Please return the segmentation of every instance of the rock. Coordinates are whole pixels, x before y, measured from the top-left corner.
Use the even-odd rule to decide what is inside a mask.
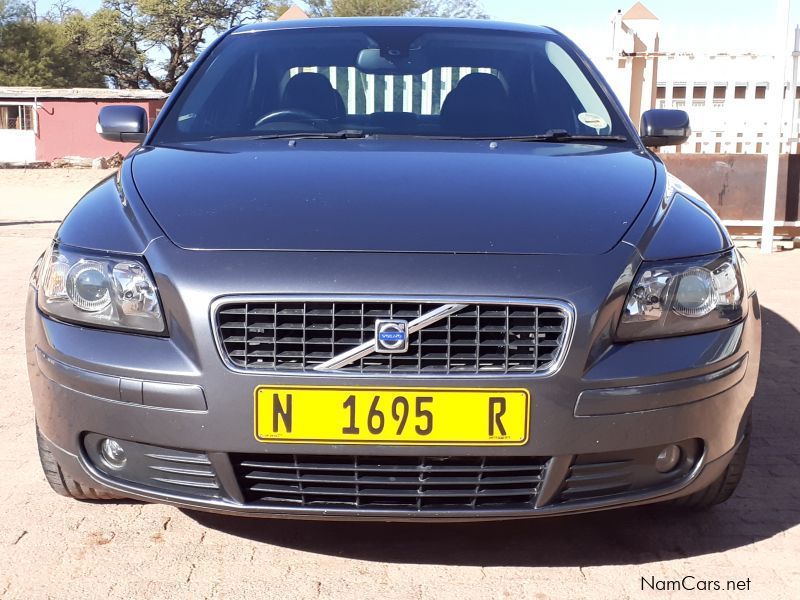
[[[106,158],[106,162],[107,168],[116,168],[121,166],[124,159],[124,157],[118,152],[107,159]]]
[[[51,162],[51,166],[55,168],[77,167],[86,168],[91,167],[93,162],[92,159],[76,156],[64,156],[66,157],[58,158]]]
[[[107,161],[104,157],[98,157],[93,160],[91,165],[92,169],[104,169],[108,168]]]

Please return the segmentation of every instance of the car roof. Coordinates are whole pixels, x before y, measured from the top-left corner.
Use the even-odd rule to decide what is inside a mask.
[[[383,27],[407,27],[454,28],[544,34],[558,34],[553,30],[547,27],[489,20],[421,17],[410,18],[404,17],[339,17],[335,18],[315,18],[266,22],[243,25],[237,28],[234,33],[249,33],[263,31],[305,28]]]

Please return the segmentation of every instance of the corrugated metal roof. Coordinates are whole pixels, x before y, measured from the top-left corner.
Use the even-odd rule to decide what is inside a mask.
[[[168,96],[163,92],[156,90],[117,89],[101,88],[54,88],[11,86],[0,86],[0,100],[11,98],[16,99],[47,98],[70,99],[96,99],[100,100],[133,99],[139,100],[158,99],[164,99]]]

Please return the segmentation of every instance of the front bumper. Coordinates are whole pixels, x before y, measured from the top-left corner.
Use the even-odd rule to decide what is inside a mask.
[[[355,453],[351,446],[261,444],[252,436],[252,393],[256,385],[268,383],[303,384],[303,376],[272,376],[231,372],[215,354],[216,361],[188,354],[177,330],[167,339],[82,328],[53,321],[39,313],[32,288],[27,306],[27,338],[29,370],[38,426],[65,472],[80,482],[117,491],[134,498],[217,512],[269,516],[399,519],[440,518],[457,519],[526,517],[579,512],[666,500],[689,494],[710,484],[725,469],[741,439],[743,425],[755,387],[760,353],[760,310],[754,294],[746,321],[729,329],[697,335],[616,345],[584,369],[577,356],[555,376],[532,380],[493,378],[476,382],[491,387],[527,387],[531,393],[531,436],[526,446],[510,448],[360,446],[358,455],[405,458],[418,457],[529,458],[542,465],[541,479],[528,506],[396,508],[293,505],[252,501],[239,468],[240,457],[300,456],[319,455],[349,457]],[[155,447],[160,452],[197,456],[209,471],[215,487],[184,485],[193,478],[145,478],[110,473],[87,449],[87,433]],[[690,461],[668,477],[642,467],[658,448],[678,443],[695,447]],[[459,385],[475,387],[476,380],[404,379],[403,385],[430,388]],[[314,385],[366,385],[363,379],[319,377]],[[622,461],[635,465],[632,475],[602,469]],[[378,385],[393,383],[390,378],[375,377],[370,383]]]

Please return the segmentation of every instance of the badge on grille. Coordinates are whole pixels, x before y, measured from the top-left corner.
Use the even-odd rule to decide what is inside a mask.
[[[391,319],[391,320],[378,319],[375,323],[375,351],[379,353],[402,353],[407,351],[409,346],[408,325],[407,321]]]

